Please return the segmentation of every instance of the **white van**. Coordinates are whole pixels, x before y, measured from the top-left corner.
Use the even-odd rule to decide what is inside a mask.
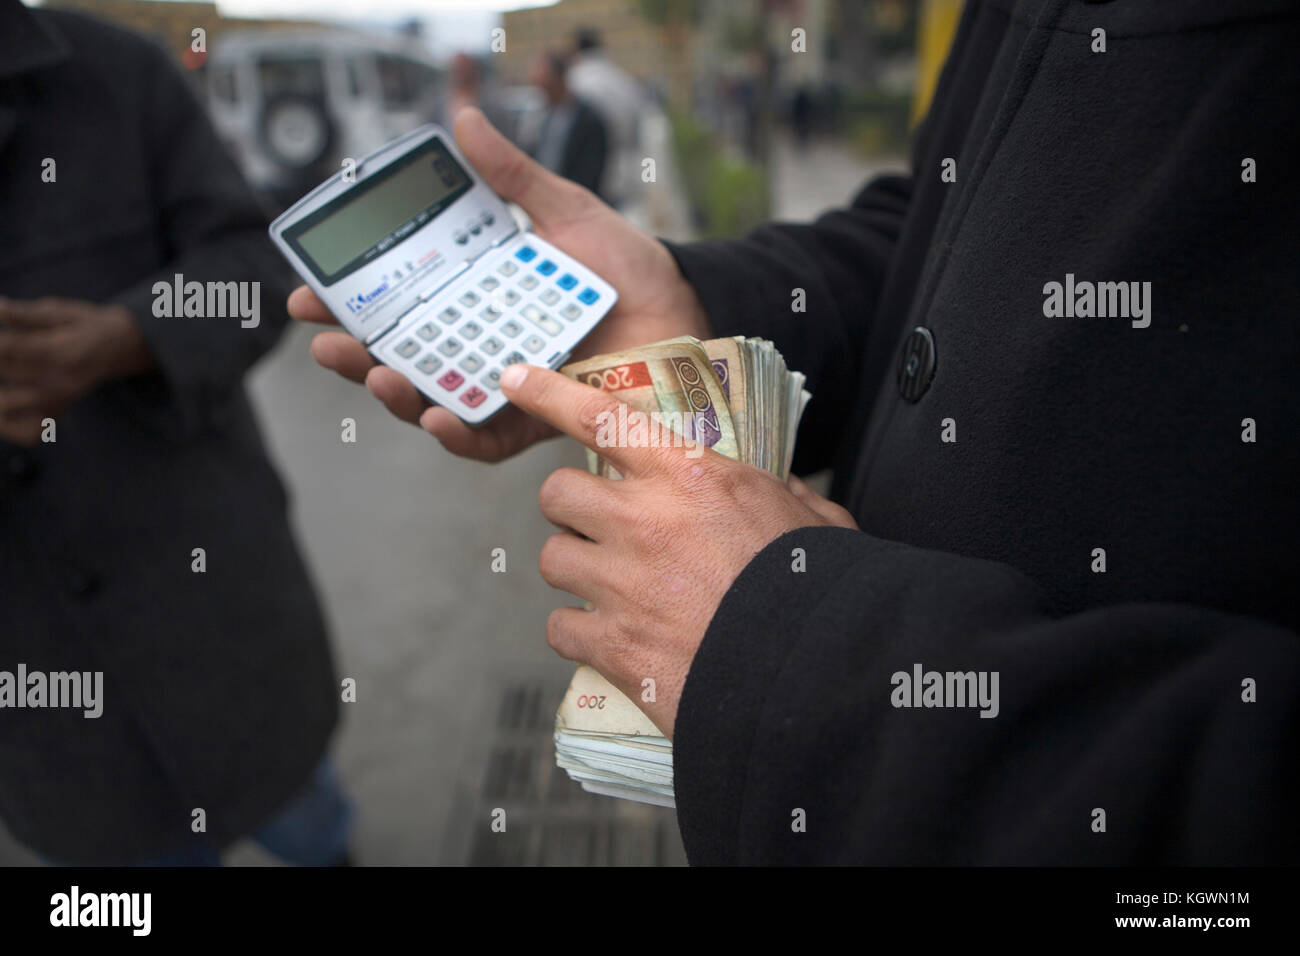
[[[252,185],[283,206],[338,169],[344,157],[359,158],[399,135],[437,118],[443,96],[443,78],[420,41],[412,38],[385,38],[340,31],[271,30],[227,34],[217,39],[205,68],[207,97],[213,123]]]

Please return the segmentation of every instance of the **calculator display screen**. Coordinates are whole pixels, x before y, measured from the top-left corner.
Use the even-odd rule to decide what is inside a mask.
[[[472,180],[436,136],[285,231],[284,238],[296,250],[323,284],[329,285],[375,259],[420,229],[472,187]]]

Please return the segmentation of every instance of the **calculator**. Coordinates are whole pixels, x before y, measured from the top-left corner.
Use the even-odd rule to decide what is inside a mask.
[[[276,218],[268,230],[277,248],[349,333],[363,343],[377,360],[402,372],[423,394],[473,426],[485,422],[507,404],[498,384],[502,370],[516,361],[556,369],[617,301],[617,292],[591,270],[517,224],[506,204],[474,173],[444,129],[429,124],[395,140],[325,181]]]

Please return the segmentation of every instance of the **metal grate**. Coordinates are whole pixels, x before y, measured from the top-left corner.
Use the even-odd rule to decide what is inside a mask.
[[[565,688],[533,681],[508,683],[502,690],[496,712],[494,739],[489,749],[480,789],[471,807],[472,833],[463,861],[469,865],[526,866],[649,866],[684,865],[686,861],[672,810],[589,794],[554,764],[553,719]],[[496,807],[506,811],[506,832],[493,832],[489,823]],[[466,817],[458,811],[448,827],[463,827]]]

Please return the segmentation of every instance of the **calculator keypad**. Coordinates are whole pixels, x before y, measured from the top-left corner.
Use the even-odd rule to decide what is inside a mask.
[[[470,413],[491,399],[490,411],[500,405],[500,374],[506,366],[520,362],[543,364],[559,362],[559,354],[572,348],[574,329],[591,309],[593,316],[605,311],[601,293],[581,278],[581,269],[545,244],[531,237],[493,263],[489,260],[471,276],[435,297],[409,325],[401,327],[387,348],[400,369],[410,364],[414,380],[444,403],[460,408],[470,422],[481,419],[483,412]],[[446,368],[448,358],[456,367]]]

